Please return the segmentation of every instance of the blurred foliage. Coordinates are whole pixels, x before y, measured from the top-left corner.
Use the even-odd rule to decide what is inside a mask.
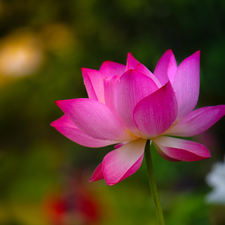
[[[55,225],[82,224],[156,224],[154,208],[147,182],[146,169],[144,163],[137,173],[113,187],[107,187],[103,181],[87,183],[93,170],[112,147],[97,149],[85,148],[69,141],[50,126],[50,122],[61,116],[62,112],[55,106],[54,100],[87,97],[83,83],[80,67],[98,69],[103,61],[110,60],[125,64],[127,51],[153,71],[160,56],[169,48],[173,50],[178,62],[200,49],[201,53],[201,88],[199,106],[224,104],[225,94],[224,89],[225,75],[224,55],[225,49],[225,0],[182,0],[117,0],[113,1],[95,0],[46,0],[42,1],[34,0],[21,1],[17,0],[0,0],[0,117],[1,131],[0,160],[0,224],[9,225],[40,225],[51,224]],[[205,183],[205,176],[210,170],[213,163],[223,157],[225,148],[224,135],[224,118],[204,134],[194,138],[210,148],[213,159],[188,163],[184,162],[174,163],[166,161],[152,149],[156,177],[165,213],[166,224],[201,225],[223,225],[225,221],[223,207],[206,205],[203,198],[210,190]],[[52,206],[53,214],[46,210],[46,200],[56,192],[56,199],[62,199]],[[77,183],[82,184],[84,193],[75,187],[72,197],[68,197],[71,176],[77,181],[71,186],[78,187]],[[77,199],[77,196],[93,196],[95,203],[87,201],[87,197],[81,198],[80,203],[71,203],[71,199]],[[95,217],[90,213],[93,205],[99,205],[98,212],[100,217]]]

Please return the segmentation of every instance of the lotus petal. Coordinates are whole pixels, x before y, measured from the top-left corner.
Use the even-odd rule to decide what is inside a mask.
[[[68,138],[73,141],[83,146],[94,148],[102,147],[114,144],[117,142],[107,140],[103,140],[95,139],[89,136],[83,132],[70,120],[68,116],[64,115],[62,117],[51,123],[51,127],[52,126],[61,133]]]
[[[122,142],[131,140],[131,137],[129,133],[122,123],[114,113],[105,105],[96,100],[88,99],[82,98],[84,99],[75,99],[56,101],[56,103],[61,109],[72,121],[77,127],[89,136],[95,139],[108,140]]]
[[[177,114],[177,104],[174,91],[169,81],[167,84],[156,91],[150,95],[144,98],[139,102],[134,109],[134,120],[137,126],[144,134],[145,138],[149,139],[158,135],[162,133],[168,129],[172,125],[176,118]]]
[[[181,120],[194,109],[197,103],[199,94],[200,78],[200,64],[199,66],[200,58],[200,51],[197,51],[197,52],[185,59],[178,67],[174,78],[173,87],[176,94],[176,96],[178,104],[178,112],[177,121]]]
[[[130,52],[129,52],[127,56],[126,71],[128,70],[135,69],[136,69],[136,68],[139,63],[139,61],[138,61],[134,58]]]
[[[114,91],[116,84],[120,77],[118,75],[114,75],[116,76],[113,76],[109,78],[105,78],[104,81],[105,98],[105,104],[114,112],[115,112],[114,99]]]
[[[154,74],[156,77],[160,82],[163,87],[170,79],[170,81],[172,84],[173,82],[177,67],[176,61],[174,56],[172,50],[167,50],[163,55],[158,62],[154,71]]]
[[[157,137],[152,140],[155,147],[160,154],[161,150],[164,154],[171,158],[176,160],[187,161],[196,161],[206,159],[210,157],[211,157],[209,150],[204,146],[198,143],[191,141],[175,138],[163,136],[158,136],[160,137]]]
[[[125,65],[110,61],[107,61],[103,62],[103,63],[100,68],[100,72],[105,75],[103,76],[109,78],[116,75],[121,76],[125,71],[126,67]]]
[[[92,99],[98,100],[103,103],[105,102],[104,97],[104,95],[103,74],[96,70],[86,68],[82,68],[82,72],[85,86],[88,94],[89,98]]]
[[[162,86],[158,79],[157,79],[153,73],[149,70],[148,69],[148,68],[143,65],[144,64],[139,63],[136,68],[136,71],[144,74],[151,78],[157,86],[159,88]]]
[[[225,115],[225,105],[217,105],[219,106],[204,107],[191,112],[181,122],[164,133],[166,135],[170,135],[184,137],[189,137],[197,135],[207,130]]]
[[[88,181],[90,182],[97,181],[103,179],[104,179],[104,177],[102,171],[102,164],[101,162],[95,170],[90,180]]]
[[[109,185],[113,185],[119,182],[128,177],[134,173],[139,169],[143,159],[144,152],[146,141],[147,140],[140,139],[133,141],[129,142],[121,147],[108,153],[104,158],[102,163],[102,167],[103,175],[107,184]]]
[[[134,70],[129,70],[123,74],[117,82],[115,88],[114,95],[115,109],[118,115],[127,128],[133,132],[137,130],[137,128],[134,122],[133,117],[133,111],[135,106],[140,100],[149,95],[158,89],[158,88],[151,78],[141,73],[137,72]]]

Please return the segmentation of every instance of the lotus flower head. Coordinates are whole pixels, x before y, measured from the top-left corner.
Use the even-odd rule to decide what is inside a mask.
[[[68,138],[77,143],[84,146],[95,148],[111,145],[115,145],[115,149],[109,152],[104,158],[101,164],[96,168],[90,181],[94,181],[104,179],[108,185],[113,185],[128,177],[137,171],[142,163],[146,141],[150,139],[159,154],[168,160],[173,161],[195,161],[205,159],[210,157],[209,150],[201,144],[191,141],[173,137],[173,136],[184,137],[188,137],[200,134],[206,130],[219,120],[225,113],[225,105],[206,107],[194,110],[197,103],[199,94],[200,78],[199,64],[200,58],[200,50],[187,58],[178,66],[172,51],[166,51],[157,64],[153,74],[144,65],[139,62],[128,52],[126,65],[110,61],[104,61],[99,70],[82,68],[82,72],[85,85],[89,98],[62,100],[56,101],[57,106],[65,113],[62,117],[50,124]]]

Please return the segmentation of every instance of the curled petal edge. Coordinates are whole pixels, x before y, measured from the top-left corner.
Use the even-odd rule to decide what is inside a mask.
[[[171,157],[172,161],[176,160],[181,161],[186,161],[190,162],[193,161],[197,161],[209,158],[211,157],[209,150],[203,145],[195,142],[181,139],[163,136],[162,136],[155,138],[152,140],[155,147],[159,153],[163,152],[162,156],[166,155],[166,159],[170,160]]]

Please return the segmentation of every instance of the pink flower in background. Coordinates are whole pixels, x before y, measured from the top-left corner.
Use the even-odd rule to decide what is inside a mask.
[[[157,64],[154,73],[151,73],[144,65],[140,63],[129,53],[128,54],[126,66],[121,64],[109,61],[105,61],[101,66],[99,71],[97,70],[83,68],[82,71],[85,84],[89,98],[64,100],[56,101],[56,103],[65,114],[60,118],[52,123],[51,125],[68,138],[77,143],[84,146],[96,148],[105,146],[115,144],[115,149],[107,154],[92,176],[91,181],[104,179],[108,185],[113,185],[128,177],[137,171],[142,163],[146,141],[149,138],[159,153],[165,158],[172,161],[195,161],[205,159],[210,157],[209,150],[204,146],[195,142],[176,138],[171,136],[188,137],[200,134],[210,127],[225,115],[225,105],[206,107],[194,110],[198,100],[200,79],[199,72],[200,50],[187,58],[178,66],[171,50],[167,50]]]
[[[55,193],[51,191],[51,193],[47,194],[43,202],[44,213],[49,221],[48,225],[49,224],[54,225],[69,225],[73,224],[80,225],[93,225],[100,224],[102,217],[102,211],[100,201],[95,197],[95,193],[90,190],[84,185],[82,180],[80,176],[76,174],[74,174],[75,179],[71,179],[70,177],[63,187],[57,192]],[[81,173],[82,175],[82,171],[78,171]]]

